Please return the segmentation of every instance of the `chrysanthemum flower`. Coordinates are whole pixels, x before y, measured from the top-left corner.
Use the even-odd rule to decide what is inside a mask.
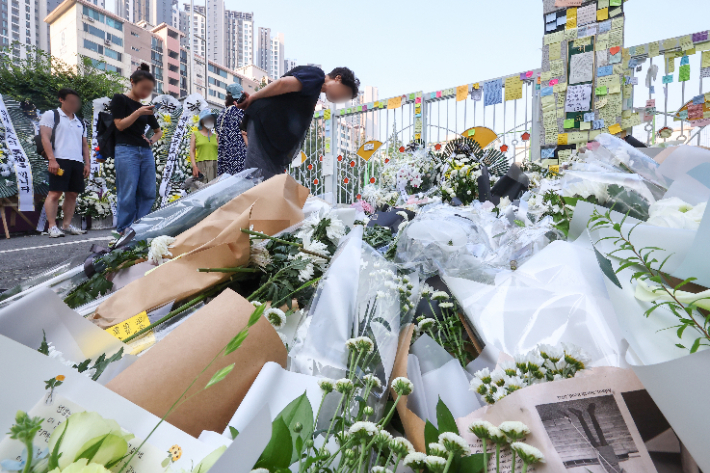
[[[426,467],[426,463],[427,455],[423,453],[417,452],[413,452],[415,453],[410,453],[405,457],[403,461],[404,465],[409,467],[416,471],[416,470],[420,470]]]
[[[523,462],[529,465],[540,462],[545,462],[544,456],[541,451],[534,447],[530,445],[520,442],[513,442],[510,447],[520,457]]]
[[[352,381],[346,378],[336,381],[335,388],[336,391],[342,394],[349,394],[354,388]]]
[[[413,383],[408,379],[404,377],[397,377],[392,383],[392,388],[396,394],[401,395],[409,395],[413,390]]]
[[[326,394],[327,394],[333,391],[334,387],[334,381],[331,379],[327,378],[323,378],[318,381],[318,384],[322,391]]]
[[[286,322],[286,318],[285,314],[281,309],[271,307],[265,311],[264,315],[275,328],[279,328],[283,326]]]
[[[463,438],[458,435],[451,432],[445,432],[440,434],[438,439],[439,443],[443,445],[449,453],[462,456],[466,456],[470,455],[470,448],[467,442]]]
[[[426,458],[426,462],[427,466],[432,473],[441,473],[444,471],[447,461],[446,459],[438,456],[431,455]]]
[[[523,438],[531,433],[530,429],[523,423],[518,421],[505,421],[498,427],[501,431],[511,439],[515,440],[519,440]]]

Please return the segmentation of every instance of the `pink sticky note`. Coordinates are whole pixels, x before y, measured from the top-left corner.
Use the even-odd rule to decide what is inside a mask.
[[[652,108],[656,106],[656,102],[655,99],[651,99],[646,101],[646,107],[648,108]]]
[[[442,96],[442,91],[437,91],[436,93],[436,97],[439,98]]]
[[[363,105],[362,108],[363,111],[367,111],[367,105]]]
[[[587,144],[587,148],[592,151],[594,151],[600,147],[600,143],[595,141],[592,141]]]
[[[549,81],[549,85],[552,86],[556,85],[560,82],[559,81],[558,79],[553,79]]]
[[[533,75],[533,71],[530,71],[526,72],[526,78],[531,78]]]
[[[420,104],[422,101],[421,97],[417,97],[415,100],[415,104]]]

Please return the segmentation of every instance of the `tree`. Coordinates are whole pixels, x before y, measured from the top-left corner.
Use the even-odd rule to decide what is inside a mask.
[[[262,89],[268,85],[267,78],[265,75],[261,80],[259,84],[255,87],[255,91],[260,91],[258,90]]]
[[[325,145],[323,127],[318,122],[318,120],[314,120],[307,132],[304,141],[302,149],[309,157],[313,155],[318,156],[324,149]]]
[[[81,56],[78,66],[70,66],[43,50],[32,46],[26,46],[26,59],[14,60],[8,55],[0,53],[0,93],[22,102],[26,100],[35,105],[37,109],[44,111],[58,107],[57,92],[66,87],[76,90],[85,103],[101,97],[110,97],[125,90],[128,84],[128,80],[117,73],[105,70],[105,62],[93,62],[90,58]],[[10,47],[3,51],[9,53]],[[13,43],[12,48],[18,47]],[[81,111],[77,114],[82,115]]]

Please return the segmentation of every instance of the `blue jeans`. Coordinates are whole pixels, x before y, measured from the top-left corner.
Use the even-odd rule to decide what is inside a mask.
[[[118,207],[117,224],[117,231],[122,232],[136,220],[142,218],[150,212],[156,197],[156,173],[155,162],[150,148],[137,146],[117,145],[115,149],[115,163]]]

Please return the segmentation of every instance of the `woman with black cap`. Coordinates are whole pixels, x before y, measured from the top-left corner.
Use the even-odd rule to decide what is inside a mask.
[[[244,112],[236,107],[236,103],[243,91],[242,86],[236,82],[227,86],[227,97],[225,103],[226,109],[221,112],[217,119],[216,131],[219,136],[218,158],[217,171],[218,175],[226,173],[232,175],[239,173],[243,170],[247,152],[246,133],[240,129],[244,116]]]

